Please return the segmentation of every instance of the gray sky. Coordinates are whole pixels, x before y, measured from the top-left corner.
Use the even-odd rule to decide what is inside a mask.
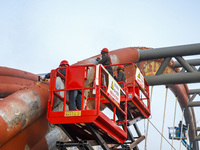
[[[165,1],[153,0],[149,1],[145,0],[136,1],[136,0],[101,0],[96,1],[82,0],[71,1],[67,0],[59,0],[55,1],[51,0],[0,0],[0,65],[31,72],[36,74],[49,72],[52,68],[56,68],[59,64],[61,60],[66,59],[72,64],[92,56],[99,54],[101,49],[106,47],[110,50],[114,50],[120,48],[140,46],[150,47],[154,48],[189,44],[200,43],[199,37],[200,33],[200,21],[199,17],[200,11],[200,0],[169,0]],[[165,92],[154,92],[155,104],[152,113],[152,121],[161,131],[162,111],[160,105],[164,106]],[[148,140],[148,149],[160,149],[160,137],[152,127]],[[172,102],[168,109],[169,112],[174,106],[175,97],[171,94],[169,102]],[[163,149],[169,150],[168,144],[164,143]],[[160,89],[165,90],[164,85]],[[167,124],[165,128],[167,134]],[[157,115],[160,111],[161,115]],[[177,118],[181,119],[181,115]],[[143,126],[145,125],[143,121]]]

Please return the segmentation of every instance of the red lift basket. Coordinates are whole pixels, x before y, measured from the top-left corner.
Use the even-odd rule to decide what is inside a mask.
[[[51,71],[49,95],[47,117],[50,123],[59,125],[68,135],[72,137],[71,139],[88,140],[96,140],[96,134],[98,134],[105,140],[107,144],[123,144],[127,139],[127,110],[129,110],[134,117],[148,118],[150,115],[149,88],[148,84],[140,72],[133,63],[126,63],[122,65],[129,67],[127,73],[125,68],[125,73],[129,75],[124,87],[123,90],[114,79],[102,65],[87,65],[60,67]],[[74,90],[82,90],[81,109],[71,110],[67,109],[69,104],[70,106],[69,93]],[[111,66],[116,69],[117,66],[123,64],[116,64]],[[62,102],[58,109],[57,104],[58,102]],[[106,110],[110,110],[108,115]],[[65,72],[65,76],[63,75],[63,71]],[[64,86],[57,86],[62,84]]]
[[[107,93],[109,78],[111,78],[109,74],[105,68],[101,65],[80,65],[82,66],[77,66],[61,67],[51,71],[50,86],[48,106],[47,118],[51,124],[57,124],[61,125],[64,130],[71,135],[76,135],[77,139],[86,140],[95,140],[91,133],[90,129],[88,129],[87,124],[89,124],[109,143],[123,143],[127,138],[127,111],[126,107],[121,109],[120,106],[112,96]],[[73,90],[82,90],[82,100],[81,110],[68,110],[67,107],[70,103],[69,98],[69,92]],[[103,104],[101,99],[106,99],[113,108],[107,107],[111,110],[113,118],[109,118],[100,108]],[[123,121],[119,122],[125,126],[125,128],[120,127],[116,120],[116,110],[123,116]],[[64,83],[64,87],[61,89],[56,89],[56,84],[59,84],[55,81],[60,77],[63,83]],[[63,106],[61,110],[57,110],[54,108],[56,101],[61,101],[59,100],[63,101]],[[87,107],[88,101],[92,102],[94,103],[92,108]],[[66,73],[66,77],[61,74],[61,69],[64,69]],[[90,86],[86,86],[91,78],[93,79]],[[119,86],[119,93],[123,91]],[[88,79],[88,75],[90,75],[90,79]],[[125,101],[127,107],[127,102],[125,99]],[[103,105],[106,107],[107,103]],[[91,92],[93,94],[87,94]]]

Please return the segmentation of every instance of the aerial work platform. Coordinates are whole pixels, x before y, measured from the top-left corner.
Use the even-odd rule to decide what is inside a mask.
[[[181,143],[188,149],[186,150],[191,150],[191,148],[189,144],[187,142],[187,133],[186,135],[187,128],[185,128],[181,133],[181,128],[177,127],[168,127],[169,135],[169,139],[176,140],[181,140]]]
[[[94,141],[92,145],[101,145],[104,149],[108,149],[108,145],[119,144],[123,144],[127,139],[127,108],[132,113],[134,117],[140,116],[143,118],[148,118],[150,114],[150,108],[148,94],[148,84],[144,83],[139,80],[135,78],[135,65],[131,63],[128,64],[132,67],[132,78],[129,82],[125,83],[125,88],[122,89],[112,76],[108,73],[106,69],[101,65],[86,65],[62,67],[56,69],[51,71],[50,87],[49,96],[47,118],[51,124],[56,124],[62,128],[65,133],[69,136],[71,140],[76,142],[87,141]],[[81,91],[81,109],[69,110],[70,100],[70,92],[76,90]],[[54,104],[59,102],[63,102],[63,105],[61,109],[56,109]],[[63,144],[66,146],[73,146],[74,143],[70,142]],[[141,91],[146,98],[140,99],[140,95]],[[65,72],[65,77],[61,72],[62,68]],[[144,99],[147,101],[146,106],[143,102]],[[59,84],[63,84],[63,87],[57,85]],[[82,145],[88,145],[83,142]],[[58,82],[60,78],[60,83]]]

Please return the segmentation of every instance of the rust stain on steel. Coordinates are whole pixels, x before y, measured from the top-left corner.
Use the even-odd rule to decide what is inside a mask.
[[[143,75],[155,75],[159,68],[161,64],[164,59],[156,59],[158,60],[155,60],[151,61],[153,60],[143,61],[139,62],[139,68],[140,68]],[[172,65],[175,63],[171,60],[169,64],[164,71],[163,74],[174,73],[175,73],[175,72],[172,67]]]
[[[0,150],[22,150],[31,149],[44,138],[48,130],[48,120],[46,118],[46,114],[45,114],[29,126],[22,131],[24,132],[20,132],[17,136],[14,137],[1,147],[0,146]],[[42,144],[44,149],[41,150],[48,150],[48,146],[45,140]],[[46,148],[45,146],[46,144]]]
[[[180,106],[183,108],[187,107],[188,103],[188,96],[187,98],[188,92],[188,86],[185,84],[179,84],[175,85],[168,85],[168,86],[174,94],[178,99]],[[156,59],[158,60],[153,60],[143,61],[138,64],[140,65],[138,65],[143,75],[155,75],[161,64],[164,59]],[[174,62],[172,59],[169,64],[166,68],[163,74],[175,73],[175,71],[178,71],[173,69],[174,63]]]
[[[18,134],[20,132],[26,127],[32,123],[37,119],[43,114],[46,113],[47,104],[48,98],[48,84],[40,83],[37,82],[25,88],[20,90],[0,101],[0,124],[4,125],[0,128],[0,133],[6,136],[0,136],[0,145],[4,144],[6,142],[14,136]]]

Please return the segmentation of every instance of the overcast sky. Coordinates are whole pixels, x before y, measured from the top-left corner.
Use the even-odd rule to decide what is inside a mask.
[[[90,0],[41,0],[0,0],[0,66],[9,67],[31,72],[36,74],[49,72],[52,68],[56,68],[63,59],[67,59],[71,65],[76,62],[98,54],[102,48],[106,47],[110,50],[114,50],[120,48],[142,46],[155,48],[182,45],[189,44],[200,43],[200,16],[200,0],[168,0],[164,1],[158,0],[98,0],[94,1]],[[148,150],[160,148],[159,142],[160,136],[156,134],[156,144],[149,139]],[[153,96],[157,98],[156,104],[159,100],[163,102],[165,95],[162,94],[158,100],[157,96],[162,92],[158,92]],[[154,108],[155,115],[155,119],[158,112],[157,108]],[[168,101],[175,102],[175,96]],[[163,120],[159,117],[154,122]],[[165,145],[164,149],[168,150],[170,148]],[[161,129],[161,124],[156,125]],[[151,131],[157,133],[154,129]],[[167,130],[167,126],[164,128]]]

